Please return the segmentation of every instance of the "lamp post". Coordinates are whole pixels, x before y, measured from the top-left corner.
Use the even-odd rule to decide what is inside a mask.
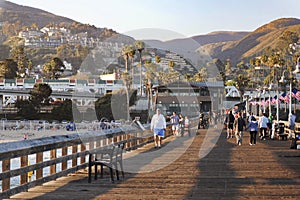
[[[257,113],[259,117],[261,113],[261,88],[257,88],[256,91],[257,89],[257,93],[256,97],[258,98],[259,104],[258,113]]]
[[[265,105],[266,98],[265,97],[266,93],[266,89],[264,86],[263,91],[264,100],[263,109],[263,113],[267,112],[266,111],[266,103]]]
[[[276,94],[277,96],[276,107],[277,105],[276,110],[276,119],[278,124],[279,122],[279,95],[278,84],[277,87]]]
[[[292,85],[292,80],[290,80],[289,85],[289,116],[291,113],[291,107],[292,107],[291,103],[291,99]],[[281,79],[278,81],[281,83],[285,83],[286,81],[284,74],[286,71],[285,69],[282,74]],[[291,75],[290,73],[290,77],[291,79]]]
[[[273,83],[271,83],[268,89],[269,91],[269,103],[268,101],[269,105],[269,117],[270,117],[272,113],[271,104],[271,90],[275,89],[274,88],[274,87]]]

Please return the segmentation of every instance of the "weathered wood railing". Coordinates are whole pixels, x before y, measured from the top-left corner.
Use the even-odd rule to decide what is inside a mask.
[[[88,166],[87,160],[87,156],[92,149],[118,142],[125,142],[125,150],[129,150],[134,149],[145,144],[153,141],[153,134],[149,131],[140,132],[141,130],[133,126],[128,126],[128,127],[106,130],[90,132],[79,134],[60,135],[30,140],[26,140],[14,142],[0,143],[0,161],[2,164],[2,170],[0,174],[1,188],[0,199],[5,198],[29,189],[33,187],[58,178],[85,168]],[[166,133],[167,138],[172,134],[171,127],[169,124]],[[198,120],[196,119],[191,120],[192,126],[195,126]],[[16,184],[12,184],[12,179],[17,177],[18,180]],[[34,172],[34,181],[29,176],[30,172]]]
[[[0,146],[0,160],[2,163],[2,171],[0,174],[0,178],[2,186],[2,190],[0,197],[4,198],[23,191],[26,191],[30,188],[58,178],[87,167],[86,157],[91,149],[116,142],[125,141],[126,143],[125,149],[133,149],[154,139],[152,134],[144,135],[137,129],[133,127],[129,127],[127,130],[116,129],[78,134],[62,135],[30,140],[26,140],[17,142],[1,143]],[[19,183],[13,186],[12,186],[11,181],[12,177],[19,177]],[[33,170],[35,174],[35,180],[31,180],[28,176]],[[35,162],[29,163],[29,156],[35,156]],[[12,166],[12,160],[17,159],[17,162],[16,166]],[[46,154],[50,154],[49,159],[45,159]],[[57,169],[59,165],[61,169]],[[45,173],[48,169],[49,173]]]

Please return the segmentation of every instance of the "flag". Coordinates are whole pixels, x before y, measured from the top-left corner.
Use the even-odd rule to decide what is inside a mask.
[[[291,93],[290,95],[289,91],[285,97],[285,100],[283,100],[287,103],[290,103],[290,97]]]
[[[275,95],[275,96],[271,98],[271,102],[272,104],[276,104],[277,102],[277,95]]]
[[[281,100],[287,103],[289,103],[289,94],[285,94],[287,93],[285,92],[278,98]]]
[[[296,89],[297,90],[295,94],[295,98],[299,101],[300,101],[300,91]]]
[[[295,88],[293,88],[292,91],[292,97],[296,98],[296,93],[299,91]]]
[[[284,93],[280,95],[279,99],[283,101],[284,101],[286,96],[286,92],[284,92]]]

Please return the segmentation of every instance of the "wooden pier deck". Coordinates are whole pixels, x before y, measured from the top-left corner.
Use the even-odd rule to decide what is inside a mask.
[[[87,176],[87,171],[84,170],[31,189],[27,192],[23,192],[13,196],[9,199],[59,200],[66,199],[82,200],[87,199],[215,199],[299,199],[300,195],[300,150],[289,149],[290,141],[268,140],[258,140],[255,146],[249,146],[249,134],[245,131],[243,146],[236,146],[234,138],[226,139],[224,134],[211,127],[208,131],[201,129],[198,135],[193,134],[192,138],[184,137],[171,137],[166,139],[162,148],[154,149],[153,144],[149,144],[139,149],[124,154],[125,158],[124,165],[128,164],[125,175],[125,179],[111,183],[108,175],[88,183]]]

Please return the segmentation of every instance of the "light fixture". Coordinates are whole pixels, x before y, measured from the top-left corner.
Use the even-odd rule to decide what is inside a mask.
[[[268,88],[268,90],[273,90],[275,87],[273,83],[271,83]]]
[[[284,70],[281,77],[279,81],[281,83],[285,83],[286,81],[284,74],[286,71],[287,70]]]
[[[296,66],[294,71],[292,72],[295,74],[299,74],[300,72],[300,66],[299,61],[300,57],[298,57]]]
[[[285,83],[286,81],[284,77],[285,76],[281,76],[280,80],[278,81],[281,83]]]

